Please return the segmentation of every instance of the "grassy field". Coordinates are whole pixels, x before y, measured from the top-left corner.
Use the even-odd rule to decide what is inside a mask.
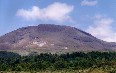
[[[110,69],[108,70],[100,68],[88,68],[90,69],[80,70],[64,70],[52,71],[46,70],[48,71],[43,71],[35,72],[37,71],[33,72],[35,71],[29,72],[22,71],[20,72],[17,71],[13,72],[15,71],[10,72],[4,71],[3,72],[1,71],[0,73],[116,73],[116,70],[112,69],[113,70]]]

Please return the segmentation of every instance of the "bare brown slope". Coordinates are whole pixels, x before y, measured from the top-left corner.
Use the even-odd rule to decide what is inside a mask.
[[[53,25],[43,24],[45,25],[32,26],[21,28],[6,34],[0,37],[0,49],[3,50],[23,50],[33,52],[31,51],[42,52],[49,52],[54,53],[63,52],[80,51],[97,51],[95,50],[103,51],[112,50],[116,50],[115,47],[116,49],[116,44],[114,43],[108,43],[100,40],[94,37],[88,33],[85,32],[73,27],[67,26]]]

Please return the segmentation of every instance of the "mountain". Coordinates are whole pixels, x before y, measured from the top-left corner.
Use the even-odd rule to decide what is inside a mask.
[[[0,37],[0,50],[12,51],[14,52],[27,54],[31,52],[46,53],[63,53],[67,52],[84,51],[116,51],[116,43],[110,43],[103,41],[99,39],[98,39],[90,34],[78,29],[74,27],[66,26],[57,25],[47,24],[41,24],[37,26],[31,26],[20,28],[16,30],[6,34]]]

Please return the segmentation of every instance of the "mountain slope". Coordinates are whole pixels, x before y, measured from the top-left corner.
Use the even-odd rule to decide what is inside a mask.
[[[0,37],[0,50],[10,50],[21,51],[36,52],[43,52],[60,53],[66,52],[79,51],[103,51],[112,50],[116,50],[116,44],[114,43],[108,43],[103,41],[96,38],[90,34],[73,27],[67,26],[53,25],[43,24],[45,25],[40,24],[42,25],[35,26],[31,26],[20,28],[16,30],[6,34]]]

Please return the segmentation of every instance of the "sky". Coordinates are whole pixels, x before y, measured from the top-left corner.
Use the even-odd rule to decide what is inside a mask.
[[[98,38],[108,42],[116,42],[116,4],[116,0],[0,0],[0,36],[1,36],[7,33],[22,27],[31,26],[36,26],[40,24],[50,24],[63,25],[75,27],[82,30],[87,32]]]

